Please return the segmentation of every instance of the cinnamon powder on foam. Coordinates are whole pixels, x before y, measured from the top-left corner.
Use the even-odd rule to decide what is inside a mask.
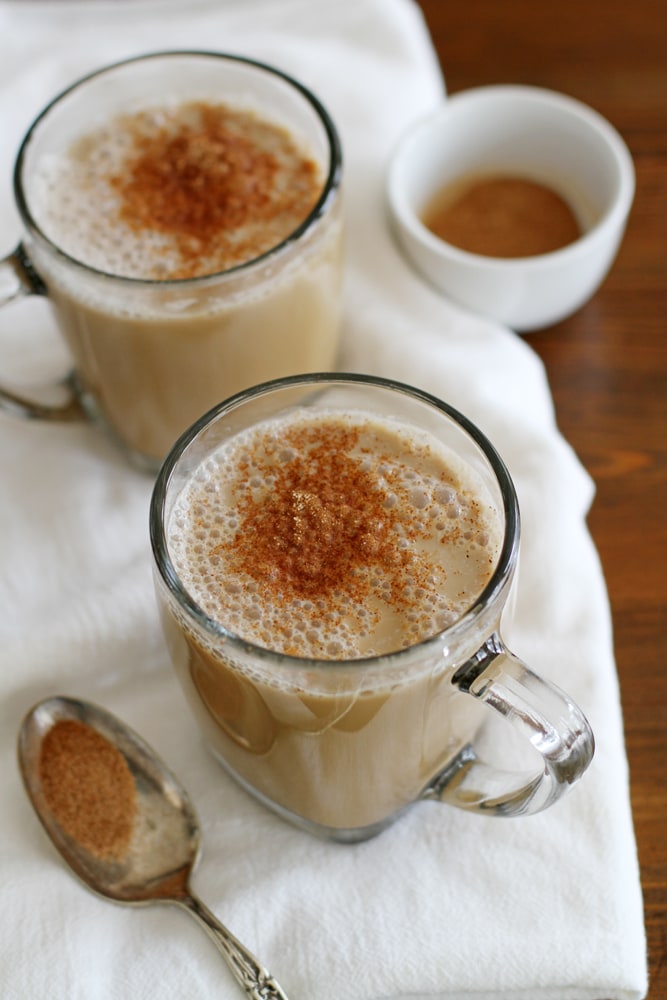
[[[206,613],[249,641],[289,654],[339,659],[386,652],[417,642],[451,624],[483,588],[495,562],[496,551],[489,511],[448,463],[426,443],[396,437],[392,427],[352,416],[269,424],[232,442],[189,484],[175,508],[170,523],[170,547],[178,574]]]
[[[168,237],[168,250],[180,256],[180,266],[170,268],[169,278],[189,278],[217,271],[255,258],[284,240],[311,213],[321,189],[318,166],[298,150],[288,132],[248,112],[221,105],[193,101],[167,113],[141,112],[120,120],[131,137],[131,146],[122,169],[106,178],[119,197],[119,219],[135,232],[148,231]]]
[[[306,428],[290,433],[289,443],[296,453],[290,460],[272,468],[275,478],[270,491],[259,504],[246,494],[239,504],[239,528],[231,545],[219,547],[231,572],[245,573],[262,585],[262,592],[275,607],[288,606],[295,600],[321,599],[343,589],[349,603],[362,605],[374,588],[374,577],[388,581],[391,607],[401,616],[413,609],[414,597],[405,588],[426,587],[434,569],[431,559],[419,559],[411,547],[397,547],[399,524],[408,543],[428,534],[414,521],[407,524],[399,506],[387,506],[387,492],[378,485],[377,471],[368,471],[358,457],[360,432],[355,428],[321,425],[315,429]],[[372,452],[373,469],[386,462],[387,472],[393,457]],[[248,464],[239,468],[240,481],[251,479],[254,469]],[[461,530],[450,527],[447,542],[457,541]]]
[[[356,447],[360,435],[353,429],[329,427],[323,439],[312,440],[312,432],[305,430],[292,436],[291,443],[301,454],[275,470],[276,478],[266,502],[256,505],[247,498],[240,508],[240,527],[233,544],[229,562],[233,569],[246,572],[256,580],[269,585],[275,596],[281,595],[288,600],[326,594],[346,580],[346,589],[353,599],[362,600],[361,585],[354,586],[355,571],[372,563],[393,579],[396,594],[396,578],[407,558],[388,537],[392,536],[398,516],[386,507],[386,495],[378,488],[377,479],[348,454]]]

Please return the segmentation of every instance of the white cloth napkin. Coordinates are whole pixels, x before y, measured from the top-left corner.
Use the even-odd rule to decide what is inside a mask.
[[[168,663],[153,598],[147,528],[150,480],[129,469],[97,430],[84,426],[49,426],[0,416],[0,747],[2,761],[0,875],[0,994],[7,1000],[84,1000],[238,998],[240,993],[211,943],[186,915],[168,906],[129,910],[98,899],[71,877],[42,832],[21,787],[14,756],[18,721],[34,702],[52,694],[90,698],[125,719],[159,751],[189,789],[203,824],[204,850],[193,888],[278,977],[291,1000],[368,1000],[397,997],[548,1000],[630,1000],[646,994],[646,970],[643,920],[608,603],[598,559],[585,525],[593,485],[558,432],[543,368],[527,344],[515,334],[452,307],[413,275],[390,239],[382,199],[387,157],[403,128],[443,100],[444,86],[421,16],[408,0],[191,0],[187,3],[0,3],[0,233],[7,252],[21,233],[9,183],[16,147],[33,117],[53,93],[96,66],[126,56],[167,47],[220,49],[263,58],[299,77],[322,97],[339,125],[345,149],[348,249],[342,367],[402,378],[444,397],[475,420],[500,448],[515,478],[523,515],[523,547],[516,613],[508,638],[533,667],[568,690],[589,716],[597,738],[597,757],[583,781],[546,814],[515,820],[485,818],[422,802],[378,839],[356,846],[331,846],[289,827],[236,787],[205,750]],[[43,301],[14,304],[0,315],[1,379],[35,381],[66,363]]]

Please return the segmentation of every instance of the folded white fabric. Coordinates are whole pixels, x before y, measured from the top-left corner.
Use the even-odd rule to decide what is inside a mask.
[[[159,751],[189,789],[202,822],[205,848],[193,888],[274,973],[293,1000],[368,1000],[397,997],[550,1000],[630,1000],[646,994],[644,929],[608,604],[600,566],[585,524],[592,484],[558,432],[543,369],[526,342],[504,329],[453,308],[415,277],[391,241],[382,201],[387,156],[404,127],[443,99],[443,83],[419,11],[406,0],[192,0],[188,4],[40,2],[0,3],[0,232],[8,252],[21,234],[9,184],[15,151],[28,124],[53,93],[96,66],[141,52],[175,47],[216,49],[260,57],[299,77],[321,97],[340,126],[345,150],[348,256],[342,367],[397,377],[441,395],[476,421],[502,452],[516,481],[523,518],[523,545],[516,611],[508,636],[519,654],[576,698],[596,730],[597,753],[590,771],[564,801],[537,817],[512,820],[481,818],[432,803],[422,803],[377,839],[354,847],[325,844],[289,827],[237,788],[204,749],[168,663],[153,598],[147,528],[150,481],[129,469],[100,433],[86,426],[46,426],[0,416],[0,677],[2,788],[0,995],[7,1000],[236,997],[240,995],[215,948],[188,917],[166,906],[131,911],[99,900],[71,877],[46,839],[22,791],[14,751],[19,719],[36,700],[59,693],[91,699],[125,719]],[[1,378],[38,378],[66,361],[43,301],[14,304],[0,315]]]

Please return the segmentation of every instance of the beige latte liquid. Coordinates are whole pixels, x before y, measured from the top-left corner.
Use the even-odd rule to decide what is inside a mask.
[[[74,142],[62,155],[42,158],[30,183],[35,216],[45,235],[74,260],[93,270],[82,274],[35,248],[36,260],[45,277],[58,323],[70,348],[83,390],[102,419],[131,451],[159,463],[179,435],[205,411],[234,392],[270,378],[333,367],[337,351],[342,240],[339,204],[297,242],[262,265],[261,258],[288,238],[307,219],[324,187],[323,168],[286,130],[251,112],[204,101],[166,104],[110,119]],[[243,265],[260,260],[253,270],[243,273]]]
[[[186,591],[209,617],[253,647],[224,642],[204,644],[177,615],[163,605],[165,631],[181,683],[215,753],[242,782],[290,814],[325,829],[350,830],[371,827],[412,801],[470,735],[476,703],[462,695],[461,712],[451,711],[452,692],[435,651],[419,653],[406,673],[378,672],[357,661],[413,647],[457,621],[481,593],[495,569],[502,538],[501,517],[478,476],[432,436],[365,412],[297,411],[289,416],[260,424],[232,438],[197,470],[173,506],[167,528],[169,554]]]

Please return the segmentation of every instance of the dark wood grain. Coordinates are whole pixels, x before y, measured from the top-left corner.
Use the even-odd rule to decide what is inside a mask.
[[[635,162],[637,190],[626,236],[611,273],[593,299],[574,316],[548,330],[528,335],[529,342],[546,364],[560,428],[594,478],[598,492],[588,521],[605,571],[611,603],[631,780],[631,794],[644,897],[649,956],[650,1000],[667,999],[667,515],[667,8],[661,0],[561,0],[557,5],[520,0],[419,0],[442,66],[449,93],[489,83],[524,83],[558,89],[592,106],[612,122],[627,141]]]

